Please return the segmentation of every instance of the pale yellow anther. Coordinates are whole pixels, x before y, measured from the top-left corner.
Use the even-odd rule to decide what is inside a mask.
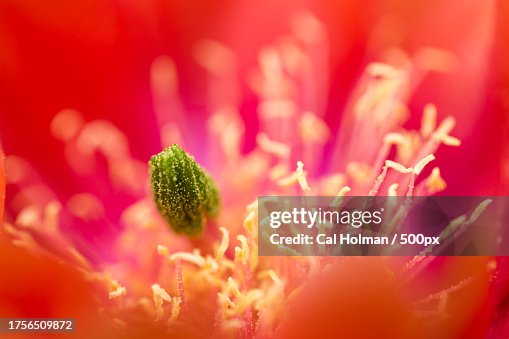
[[[421,136],[425,139],[429,138],[435,129],[436,128],[437,110],[435,105],[431,104],[427,104],[424,108],[423,116],[422,116],[420,132]]]
[[[427,189],[432,193],[437,192],[443,191],[446,187],[446,183],[442,177],[441,178],[440,170],[438,167],[434,167],[432,171],[428,178],[426,180],[425,184]]]
[[[339,207],[341,204],[344,197],[347,193],[351,191],[351,189],[349,186],[345,186],[340,189],[335,198],[331,204],[331,207]]]
[[[260,271],[256,274],[256,278],[257,280],[261,280],[265,279],[270,278],[269,273],[270,269],[266,270],[262,270]]]
[[[205,265],[201,267],[206,271],[208,270],[217,271],[219,267],[219,266],[218,262],[211,257],[212,256],[207,256],[205,261]]]
[[[236,246],[234,250],[235,254],[234,260],[236,261],[234,262],[243,262],[245,261],[245,257],[242,252],[242,249],[240,247]]]
[[[393,183],[393,185],[392,183],[388,189],[388,196],[397,196],[397,189],[399,186],[399,184],[397,183]]]
[[[297,172],[297,177],[299,184],[304,192],[305,193],[311,190],[307,182],[306,175],[303,169],[304,165],[301,161],[298,161],[297,163],[297,167],[296,174]]]
[[[452,130],[456,124],[456,121],[454,117],[449,116],[443,120],[435,132],[436,135],[449,135],[449,134]]]
[[[187,262],[192,263],[200,267],[201,267],[205,266],[206,262],[205,258],[204,258],[200,255],[197,253],[181,252],[177,252],[170,256],[171,261],[175,261],[179,259]]]
[[[246,237],[242,235],[238,235],[237,238],[241,243],[241,247],[237,247],[235,248],[235,252],[238,257],[244,265],[248,263],[249,257],[249,248]]]
[[[21,227],[27,228],[31,228],[39,224],[40,222],[40,211],[35,205],[31,205],[26,207],[19,213],[18,214],[15,224]]]
[[[112,287],[110,288],[117,289],[119,287],[121,287],[121,284],[116,280],[111,277],[111,274],[107,273],[104,273],[103,275],[106,281],[110,283],[108,284]]]
[[[397,158],[402,162],[406,163],[412,159],[416,151],[416,147],[419,145],[420,141],[415,133],[413,132],[399,133],[389,133],[385,135],[384,140],[385,147],[389,147],[392,145],[397,145]]]
[[[361,162],[352,161],[347,164],[346,169],[346,173],[354,182],[364,184],[371,178],[372,172],[373,170],[369,164]]]
[[[275,165],[269,170],[269,178],[273,181],[279,180],[280,179],[284,177],[288,172],[288,168],[286,164],[282,163],[279,163]]]
[[[171,302],[171,296],[158,284],[153,284],[151,287],[153,294],[168,302]]]
[[[447,135],[436,135],[436,138],[440,140],[444,145],[450,146],[454,146],[456,147],[461,145],[461,140],[455,137],[454,137]]]
[[[172,325],[178,318],[180,312],[180,308],[181,300],[179,297],[173,297],[172,300],[172,307],[170,317],[168,320],[168,325]]]
[[[277,181],[278,186],[283,187],[289,187],[295,185],[298,181],[298,173],[296,172],[292,172],[289,176],[282,178]]]
[[[153,295],[154,304],[156,309],[156,321],[157,321],[161,320],[164,316],[163,301],[171,302],[172,300],[171,296],[162,288],[161,288],[159,284],[153,284],[151,287]]]
[[[248,234],[252,234],[254,232],[255,228],[255,211],[252,210],[245,219],[244,222],[244,227],[248,233]]]
[[[222,306],[223,312],[227,310],[229,308],[234,308],[235,306],[235,305],[231,299],[226,295],[220,292],[218,292],[218,299]]]
[[[270,139],[267,134],[263,133],[259,133],[256,138],[257,144],[263,151],[276,156],[283,159],[287,159],[290,154],[290,149],[287,145]]]
[[[241,292],[240,291],[238,285],[232,277],[229,277],[227,281],[227,283],[228,291],[230,292],[237,298],[241,296]]]
[[[385,162],[385,166],[389,168],[391,168],[403,174],[410,173],[412,173],[413,169],[414,168],[407,168],[399,163],[390,160],[386,160]]]
[[[391,66],[387,64],[379,62],[373,62],[368,65],[366,69],[367,74],[368,74],[373,77],[394,78],[399,74],[398,70]]]
[[[344,187],[340,189],[337,195],[338,197],[342,197],[346,195],[347,193],[351,191],[351,188],[348,186],[344,186]]]
[[[434,155],[433,154],[429,154],[422,159],[415,165],[413,170],[414,174],[419,175],[426,165],[435,159]]]
[[[346,176],[342,173],[334,173],[336,174],[329,175],[321,178],[319,182],[319,189],[320,195],[327,196],[335,196],[338,191],[337,187],[342,187],[346,184],[347,180]]]
[[[219,260],[223,258],[226,251],[229,245],[229,233],[227,229],[223,227],[220,227],[220,230],[222,234],[222,239],[220,244],[216,252],[216,259]]]
[[[157,247],[157,251],[159,255],[166,257],[170,254],[168,249],[167,247],[162,245],[158,245]]]
[[[283,282],[271,268],[268,272],[269,277],[273,280],[275,284],[280,285],[284,284],[283,283]]]
[[[330,131],[327,125],[323,120],[319,118],[314,114],[310,112],[305,112],[302,117],[299,123],[299,128],[301,137],[304,142],[309,142],[321,144],[326,143],[330,135]]]
[[[258,289],[250,289],[245,295],[241,295],[236,302],[236,306],[235,313],[238,314],[242,314],[250,307],[264,296],[264,292],[262,290]]]
[[[394,144],[398,145],[405,144],[407,141],[406,137],[403,134],[394,132],[393,133],[389,133],[385,135],[383,140],[385,144],[387,144],[394,145]]]
[[[121,286],[119,286],[113,291],[109,292],[109,298],[110,300],[121,296],[126,294],[127,291],[125,287]]]

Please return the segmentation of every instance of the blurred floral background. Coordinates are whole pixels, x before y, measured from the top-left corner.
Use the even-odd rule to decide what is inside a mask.
[[[76,317],[81,337],[113,333],[117,336],[240,337],[358,336],[367,337],[508,337],[509,331],[507,302],[509,263],[503,258],[443,258],[421,262],[397,258],[289,258],[270,260],[256,255],[256,213],[252,203],[259,194],[303,194],[309,186],[313,194],[407,194],[407,187],[416,180],[415,194],[476,195],[508,195],[509,186],[509,120],[508,5],[502,1],[241,1],[9,1],[0,2],[0,142],[6,159],[0,166],[0,191],[6,183],[4,221],[0,234],[0,317]],[[175,235],[158,215],[150,198],[147,160],[174,141],[182,145],[218,181],[224,206],[219,219],[208,222],[206,234],[198,240]],[[436,157],[417,178],[411,178],[390,167],[383,181],[377,181],[386,158],[410,168],[430,153]]]

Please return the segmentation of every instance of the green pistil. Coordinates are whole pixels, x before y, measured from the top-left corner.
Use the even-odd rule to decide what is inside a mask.
[[[205,219],[214,217],[218,214],[220,206],[219,192],[213,180],[207,172],[199,166],[197,162],[180,147],[174,144],[156,155],[152,156],[149,162],[150,170],[152,195],[157,206],[162,215],[168,222],[176,233],[185,234],[189,236],[197,236],[203,232]]]

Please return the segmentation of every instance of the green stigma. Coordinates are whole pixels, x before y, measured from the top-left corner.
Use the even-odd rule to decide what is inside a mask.
[[[156,155],[152,156],[149,162],[152,194],[159,211],[176,233],[185,234],[189,236],[197,236],[203,232],[205,219],[217,216],[220,206],[219,192],[212,178],[196,161],[179,146],[174,144]]]

